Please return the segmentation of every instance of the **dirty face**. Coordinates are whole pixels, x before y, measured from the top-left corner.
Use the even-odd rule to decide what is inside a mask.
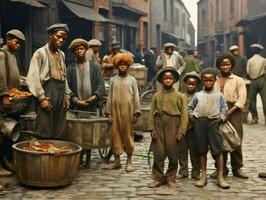
[[[185,84],[187,92],[190,93],[195,93],[197,88],[197,83],[198,85],[197,79],[196,79],[192,77],[188,78]]]
[[[129,67],[125,62],[120,62],[118,67],[118,71],[119,75],[123,75],[122,76],[128,73],[127,72],[127,71]]]
[[[50,34],[49,37],[50,42],[51,46],[55,49],[57,49],[61,48],[64,44],[67,38],[68,34],[67,32],[63,31],[60,30]]]
[[[230,75],[232,70],[232,65],[229,59],[227,58],[225,58],[225,60],[224,58],[220,64],[219,68],[221,72],[222,75]]]
[[[202,77],[202,81],[204,88],[205,91],[210,91],[212,90],[214,85],[216,81],[216,76],[213,74],[204,74]]]
[[[168,47],[165,49],[165,53],[169,55],[172,55],[174,50],[174,47]]]
[[[162,82],[164,86],[165,89],[171,89],[176,81],[175,82],[175,78],[172,72],[167,71],[163,74],[162,78]]]
[[[73,51],[75,56],[76,56],[77,59],[80,59],[85,58],[86,53],[87,49],[82,45],[78,45],[80,46],[75,47],[74,51]]]
[[[15,38],[7,38],[6,44],[7,46],[10,50],[10,51],[15,52],[21,49],[22,45],[23,45],[23,41],[19,39],[14,37]]]

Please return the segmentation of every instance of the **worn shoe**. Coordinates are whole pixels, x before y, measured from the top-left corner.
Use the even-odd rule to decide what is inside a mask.
[[[217,184],[220,188],[225,189],[229,189],[230,187],[230,185],[224,180],[219,180],[219,178]]]
[[[266,173],[259,173],[258,176],[260,178],[266,178]]]
[[[203,187],[207,185],[207,177],[203,178],[205,177],[201,177],[197,182],[196,181],[194,185],[197,187]]]
[[[248,175],[241,170],[239,169],[240,170],[233,171],[233,176],[243,179],[248,179]]]
[[[188,175],[186,175],[178,174],[177,177],[177,179],[181,179],[188,178]]]
[[[152,182],[147,186],[150,188],[156,188],[161,186],[162,184],[163,186],[163,183],[158,181],[154,181]]]

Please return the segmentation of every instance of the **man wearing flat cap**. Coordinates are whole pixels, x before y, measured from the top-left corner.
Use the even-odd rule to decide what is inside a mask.
[[[10,109],[11,104],[9,100],[9,95],[8,91],[13,88],[20,88],[20,76],[17,61],[15,55],[16,52],[20,50],[22,46],[25,41],[25,37],[23,33],[17,29],[13,29],[6,33],[6,41],[4,46],[0,50],[0,121],[2,117],[2,110]],[[10,159],[11,159],[10,153],[6,152],[7,151],[12,150],[12,142],[5,139],[0,142],[0,177],[11,175],[11,172],[6,170],[1,167],[3,156],[5,156]]]
[[[86,55],[89,61],[93,61],[100,65],[101,61],[101,58],[99,56],[99,52],[102,45],[102,44],[99,40],[95,39],[91,39],[88,43],[89,49],[87,51]]]
[[[257,100],[256,98],[259,93],[262,101],[262,103],[265,122],[266,125],[266,59],[260,55],[261,51],[265,48],[262,45],[258,44],[253,44],[250,46],[253,54],[253,56],[248,60],[247,65],[247,73],[249,76],[251,80],[248,97],[249,97],[250,105],[250,111],[252,115],[252,121],[249,123],[253,124],[258,123],[258,114],[256,106]]]
[[[156,65],[158,69],[160,69],[166,67],[174,67],[178,72],[181,75],[185,69],[186,65],[182,56],[176,51],[175,52],[176,45],[172,43],[166,43],[162,46],[164,47],[164,52],[161,53],[158,57],[156,61]],[[175,83],[174,87],[177,91],[179,87],[178,83]]]
[[[67,38],[69,30],[67,24],[55,24],[47,28],[48,36],[48,43],[44,46],[36,50],[31,60],[27,77],[26,82],[31,93],[36,97],[37,102],[37,109],[36,132],[40,137],[50,139],[62,139],[66,124],[66,112],[69,108],[70,104],[70,96],[71,92],[68,86],[66,72],[65,59],[65,55],[60,49],[64,44]]]
[[[72,92],[73,92],[72,97],[72,109],[85,111],[96,112],[96,108],[101,107],[101,101],[105,93],[105,88],[101,70],[100,66],[94,61],[89,61],[86,53],[89,47],[88,42],[83,39],[79,38],[72,41],[69,47],[75,56],[77,61],[71,65],[67,69],[67,78],[69,86]]]

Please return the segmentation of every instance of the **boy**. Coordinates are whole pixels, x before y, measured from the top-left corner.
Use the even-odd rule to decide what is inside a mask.
[[[178,154],[177,156],[179,141],[185,136],[188,120],[187,104],[185,96],[175,90],[172,86],[179,80],[179,74],[175,68],[171,67],[165,67],[159,71],[157,78],[158,82],[162,83],[163,89],[156,93],[153,98],[151,105],[151,109],[149,115],[149,120],[148,122],[151,133],[152,141],[152,148],[154,155],[154,161],[152,171],[152,176],[153,182],[148,186],[152,188],[158,187],[166,183],[172,188],[176,187],[176,176],[178,164]],[[169,165],[166,174],[164,174],[164,162],[167,156],[169,160]]]
[[[141,113],[140,111],[139,94],[136,79],[128,74],[128,70],[129,66],[133,63],[133,59],[131,55],[127,53],[118,53],[113,59],[114,66],[118,69],[118,75],[117,75],[110,79],[110,85],[107,103],[107,116],[112,118],[112,143],[112,151],[115,158],[114,162],[106,165],[105,168],[108,169],[116,169],[121,168],[120,160],[120,156],[124,150],[127,154],[126,172],[131,172],[135,170],[132,161],[132,156],[134,149],[134,145],[133,124],[137,122],[137,120]]]
[[[195,94],[194,98],[191,101],[188,108],[189,116],[191,121],[194,121],[195,134],[195,138],[197,143],[197,151],[200,155],[201,167],[201,176],[199,180],[195,183],[195,186],[200,187],[204,187],[207,183],[207,177],[206,170],[208,147],[210,150],[217,163],[218,176],[217,177],[218,182],[218,186],[223,189],[227,189],[230,187],[224,179],[223,172],[222,137],[218,131],[218,125],[221,121],[226,119],[226,113],[228,109],[223,96],[221,93],[214,90],[214,85],[216,81],[217,72],[212,68],[207,68],[201,73],[201,77],[204,88],[203,90]]]
[[[200,173],[200,160],[198,156],[196,155],[195,148],[196,145],[195,140],[194,127],[192,127],[191,123],[189,123],[187,132],[185,138],[180,141],[180,146],[179,159],[180,167],[179,172],[177,177],[178,179],[187,178],[188,176],[188,150],[189,150],[192,167],[191,177],[195,179],[199,179]],[[199,74],[194,71],[193,71],[186,74],[183,79],[185,86],[186,91],[185,94],[187,97],[187,105],[191,101],[197,91],[199,85],[201,81],[200,76]]]

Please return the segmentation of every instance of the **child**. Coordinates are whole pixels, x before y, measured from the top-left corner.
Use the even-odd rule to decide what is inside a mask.
[[[116,169],[121,168],[120,160],[120,156],[124,150],[127,154],[127,158],[126,171],[131,172],[135,170],[132,161],[132,156],[134,149],[134,140],[133,129],[132,125],[137,122],[137,120],[141,113],[140,110],[139,95],[137,83],[134,77],[127,74],[129,66],[133,63],[133,59],[131,55],[127,53],[118,53],[113,59],[114,66],[118,69],[118,75],[117,75],[110,79],[110,85],[107,103],[107,115],[112,118],[112,151],[115,158],[114,162],[109,164],[104,168],[109,169]]]
[[[221,93],[214,90],[214,86],[216,79],[217,74],[214,68],[207,68],[201,72],[201,77],[204,88],[203,90],[195,94],[194,98],[191,101],[188,108],[190,120],[194,121],[195,137],[197,144],[197,151],[200,155],[201,167],[201,176],[199,180],[194,185],[198,187],[204,187],[207,183],[207,178],[206,169],[208,148],[210,148],[211,154],[215,159],[217,164],[218,176],[217,178],[218,182],[218,186],[223,189],[227,189],[231,186],[224,180],[223,173],[222,136],[218,132],[218,125],[221,121],[226,119],[226,113],[228,109],[223,96]]]
[[[188,121],[188,117],[186,97],[179,92],[178,92],[172,87],[179,80],[179,74],[175,68],[171,67],[165,67],[159,71],[157,78],[158,82],[162,83],[163,89],[156,93],[153,98],[151,105],[151,109],[149,115],[149,130],[151,131],[152,143],[152,148],[154,155],[154,161],[152,171],[152,176],[153,182],[148,186],[152,188],[158,187],[166,183],[167,183],[169,187],[176,187],[176,176],[178,164],[178,154],[177,156],[179,142],[185,135]],[[167,156],[169,160],[168,170],[164,175],[164,162]]]
[[[191,177],[195,179],[199,179],[200,173],[200,160],[198,156],[196,155],[195,148],[196,144],[195,143],[195,138],[194,127],[189,122],[187,132],[185,138],[180,141],[180,146],[179,159],[180,167],[179,172],[177,178],[179,179],[188,177],[188,150],[189,150],[192,167]],[[185,86],[186,91],[185,95],[187,96],[187,103],[189,103],[192,99],[197,91],[197,89],[201,81],[200,76],[199,74],[194,71],[186,74],[183,79]]]

